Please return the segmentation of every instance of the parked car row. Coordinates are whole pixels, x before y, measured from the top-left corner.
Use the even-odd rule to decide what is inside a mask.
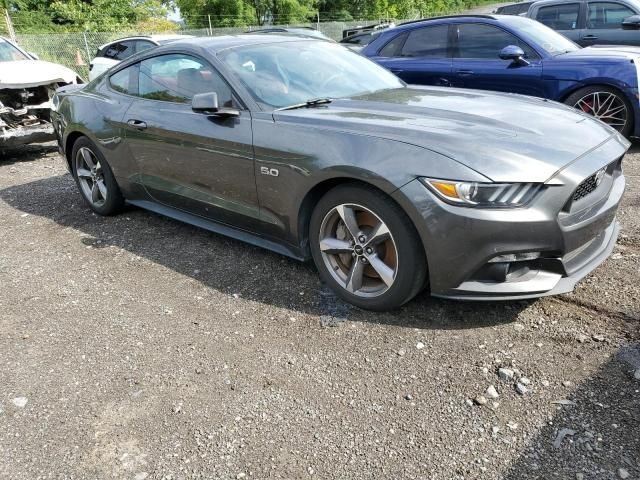
[[[382,310],[398,307],[427,287],[432,295],[456,299],[521,299],[566,292],[610,255],[619,232],[615,217],[625,186],[621,162],[630,143],[620,134],[633,132],[638,100],[638,75],[631,51],[604,52],[598,57],[531,19],[480,16],[444,18],[383,30],[361,55],[332,42],[288,34],[250,35],[179,40],[130,56],[87,85],[59,88],[52,117],[61,151],[87,205],[99,215],[113,215],[128,203],[299,259],[314,261],[322,279],[344,299],[363,308]],[[509,91],[521,84],[538,97],[441,86],[446,85]],[[578,109],[547,100],[567,93]],[[411,82],[439,85],[408,85],[380,63]],[[596,84],[594,75],[612,84]]]

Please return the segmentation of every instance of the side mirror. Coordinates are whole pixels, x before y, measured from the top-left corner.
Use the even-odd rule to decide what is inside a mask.
[[[640,15],[632,15],[632,16],[625,18],[622,23],[622,29],[625,30],[639,30],[640,28]]]
[[[503,60],[511,60],[515,64],[522,66],[526,66],[530,64],[524,57],[525,53],[521,47],[513,45],[509,45],[504,48],[500,51],[499,58]]]
[[[220,108],[218,104],[218,98],[217,93],[214,92],[204,93],[194,95],[191,103],[193,112],[202,113],[214,116],[225,117],[236,117],[240,116],[240,110],[228,108]]]
[[[30,56],[35,60],[39,60],[39,56],[36,53],[32,52],[27,52],[29,56]]]

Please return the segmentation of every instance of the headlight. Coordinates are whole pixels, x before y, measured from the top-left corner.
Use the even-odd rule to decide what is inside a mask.
[[[471,206],[487,208],[508,208],[521,207],[527,205],[543,187],[540,183],[495,183],[461,182],[425,178],[421,178],[422,183],[444,200],[450,203],[463,206]]]

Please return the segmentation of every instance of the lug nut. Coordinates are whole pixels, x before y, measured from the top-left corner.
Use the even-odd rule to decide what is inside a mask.
[[[368,247],[366,249],[366,253],[369,254],[371,254],[373,252],[372,248]]]
[[[364,243],[366,241],[366,237],[364,235],[360,235],[358,239],[361,243]]]

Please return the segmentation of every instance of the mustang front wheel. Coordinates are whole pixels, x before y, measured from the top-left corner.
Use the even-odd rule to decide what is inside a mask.
[[[342,185],[328,192],[318,204],[312,216],[310,228],[312,255],[322,278],[344,299],[360,307],[373,310],[384,310],[397,307],[410,300],[423,287],[426,276],[426,263],[423,251],[414,228],[407,216],[395,202],[379,191],[361,185]]]

